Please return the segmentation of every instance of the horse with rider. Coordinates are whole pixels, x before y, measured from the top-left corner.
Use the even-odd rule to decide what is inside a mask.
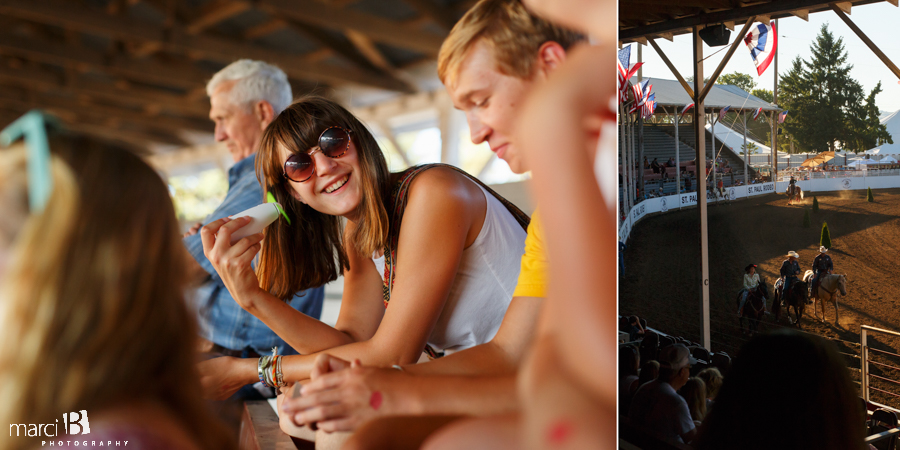
[[[757,265],[753,264],[749,264],[745,269],[745,273],[743,279],[743,288],[738,294],[737,298],[739,306],[738,313],[742,334],[743,332],[743,324],[745,318],[749,319],[749,328],[751,334],[757,331],[759,322],[764,314],[770,314],[766,309],[766,301],[769,295],[767,286],[764,280],[760,280],[759,276],[756,272]],[[750,302],[746,302],[749,298]]]
[[[794,201],[798,199],[803,201],[804,195],[802,189],[799,185],[796,184],[797,180],[792,175],[791,177],[786,192],[789,198],[788,205],[792,205]]]
[[[838,321],[837,291],[842,295],[846,296],[846,275],[833,274],[834,266],[831,257],[827,254],[828,250],[825,246],[820,246],[819,253],[812,263],[812,270],[807,270],[803,278],[806,281],[810,281],[810,298],[815,299],[814,309],[814,313],[818,319],[818,301],[822,299],[822,320],[825,320],[825,301],[829,300],[833,303],[835,310],[835,325]]]
[[[797,279],[801,272],[798,260],[800,255],[793,251],[789,251],[787,255],[787,259],[783,261],[780,271],[781,278],[776,282],[775,291],[775,300],[773,303],[773,310],[775,314],[777,323],[780,313],[782,303],[788,308],[793,306],[795,314],[797,327],[800,326],[800,319],[806,304],[810,303],[809,298],[808,286],[807,282]],[[788,313],[789,322],[791,320]]]

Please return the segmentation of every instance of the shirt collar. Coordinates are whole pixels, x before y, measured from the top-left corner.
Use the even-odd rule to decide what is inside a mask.
[[[236,163],[229,169],[229,185],[233,184],[249,172],[253,172],[255,165],[255,159],[256,153],[254,153]]]

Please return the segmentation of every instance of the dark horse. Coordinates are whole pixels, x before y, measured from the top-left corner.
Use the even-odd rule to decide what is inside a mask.
[[[787,307],[786,313],[789,323],[796,324],[798,328],[801,328],[800,321],[806,304],[809,299],[808,283],[799,280],[792,283],[790,291],[782,295],[783,286],[776,288],[774,300],[772,308],[775,315],[775,322],[778,322],[781,309],[782,299]],[[793,306],[796,320],[792,321],[790,315],[790,307]]]
[[[765,313],[765,302],[769,296],[768,287],[764,280],[760,280],[759,284],[756,289],[750,290],[748,296],[747,300],[740,314],[740,320],[741,332],[744,333],[744,319],[747,318],[749,322],[748,327],[751,334],[756,333],[760,321]],[[740,303],[741,294],[739,293],[736,300]]]

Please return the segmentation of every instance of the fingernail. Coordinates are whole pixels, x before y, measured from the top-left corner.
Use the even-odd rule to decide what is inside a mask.
[[[302,396],[302,387],[304,386],[297,384],[293,389],[291,393],[291,397],[294,398],[298,398],[298,397]]]

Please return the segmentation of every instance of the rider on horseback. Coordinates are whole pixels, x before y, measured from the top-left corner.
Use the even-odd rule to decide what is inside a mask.
[[[823,246],[820,246],[819,253],[814,260],[812,264],[812,269],[814,276],[811,286],[811,292],[816,294],[820,279],[825,275],[833,273],[833,263],[831,257],[825,253],[829,250]]]
[[[800,267],[798,261],[799,255],[793,251],[789,251],[787,255],[788,259],[784,260],[780,270],[781,280],[783,284],[781,299],[783,301],[787,296],[793,283],[798,280],[797,276],[800,275]]]
[[[743,288],[741,292],[741,299],[739,303],[739,307],[737,313],[740,316],[748,296],[750,292],[758,288],[759,282],[759,275],[755,272],[756,264],[750,264],[745,269],[745,273],[743,277]]]

